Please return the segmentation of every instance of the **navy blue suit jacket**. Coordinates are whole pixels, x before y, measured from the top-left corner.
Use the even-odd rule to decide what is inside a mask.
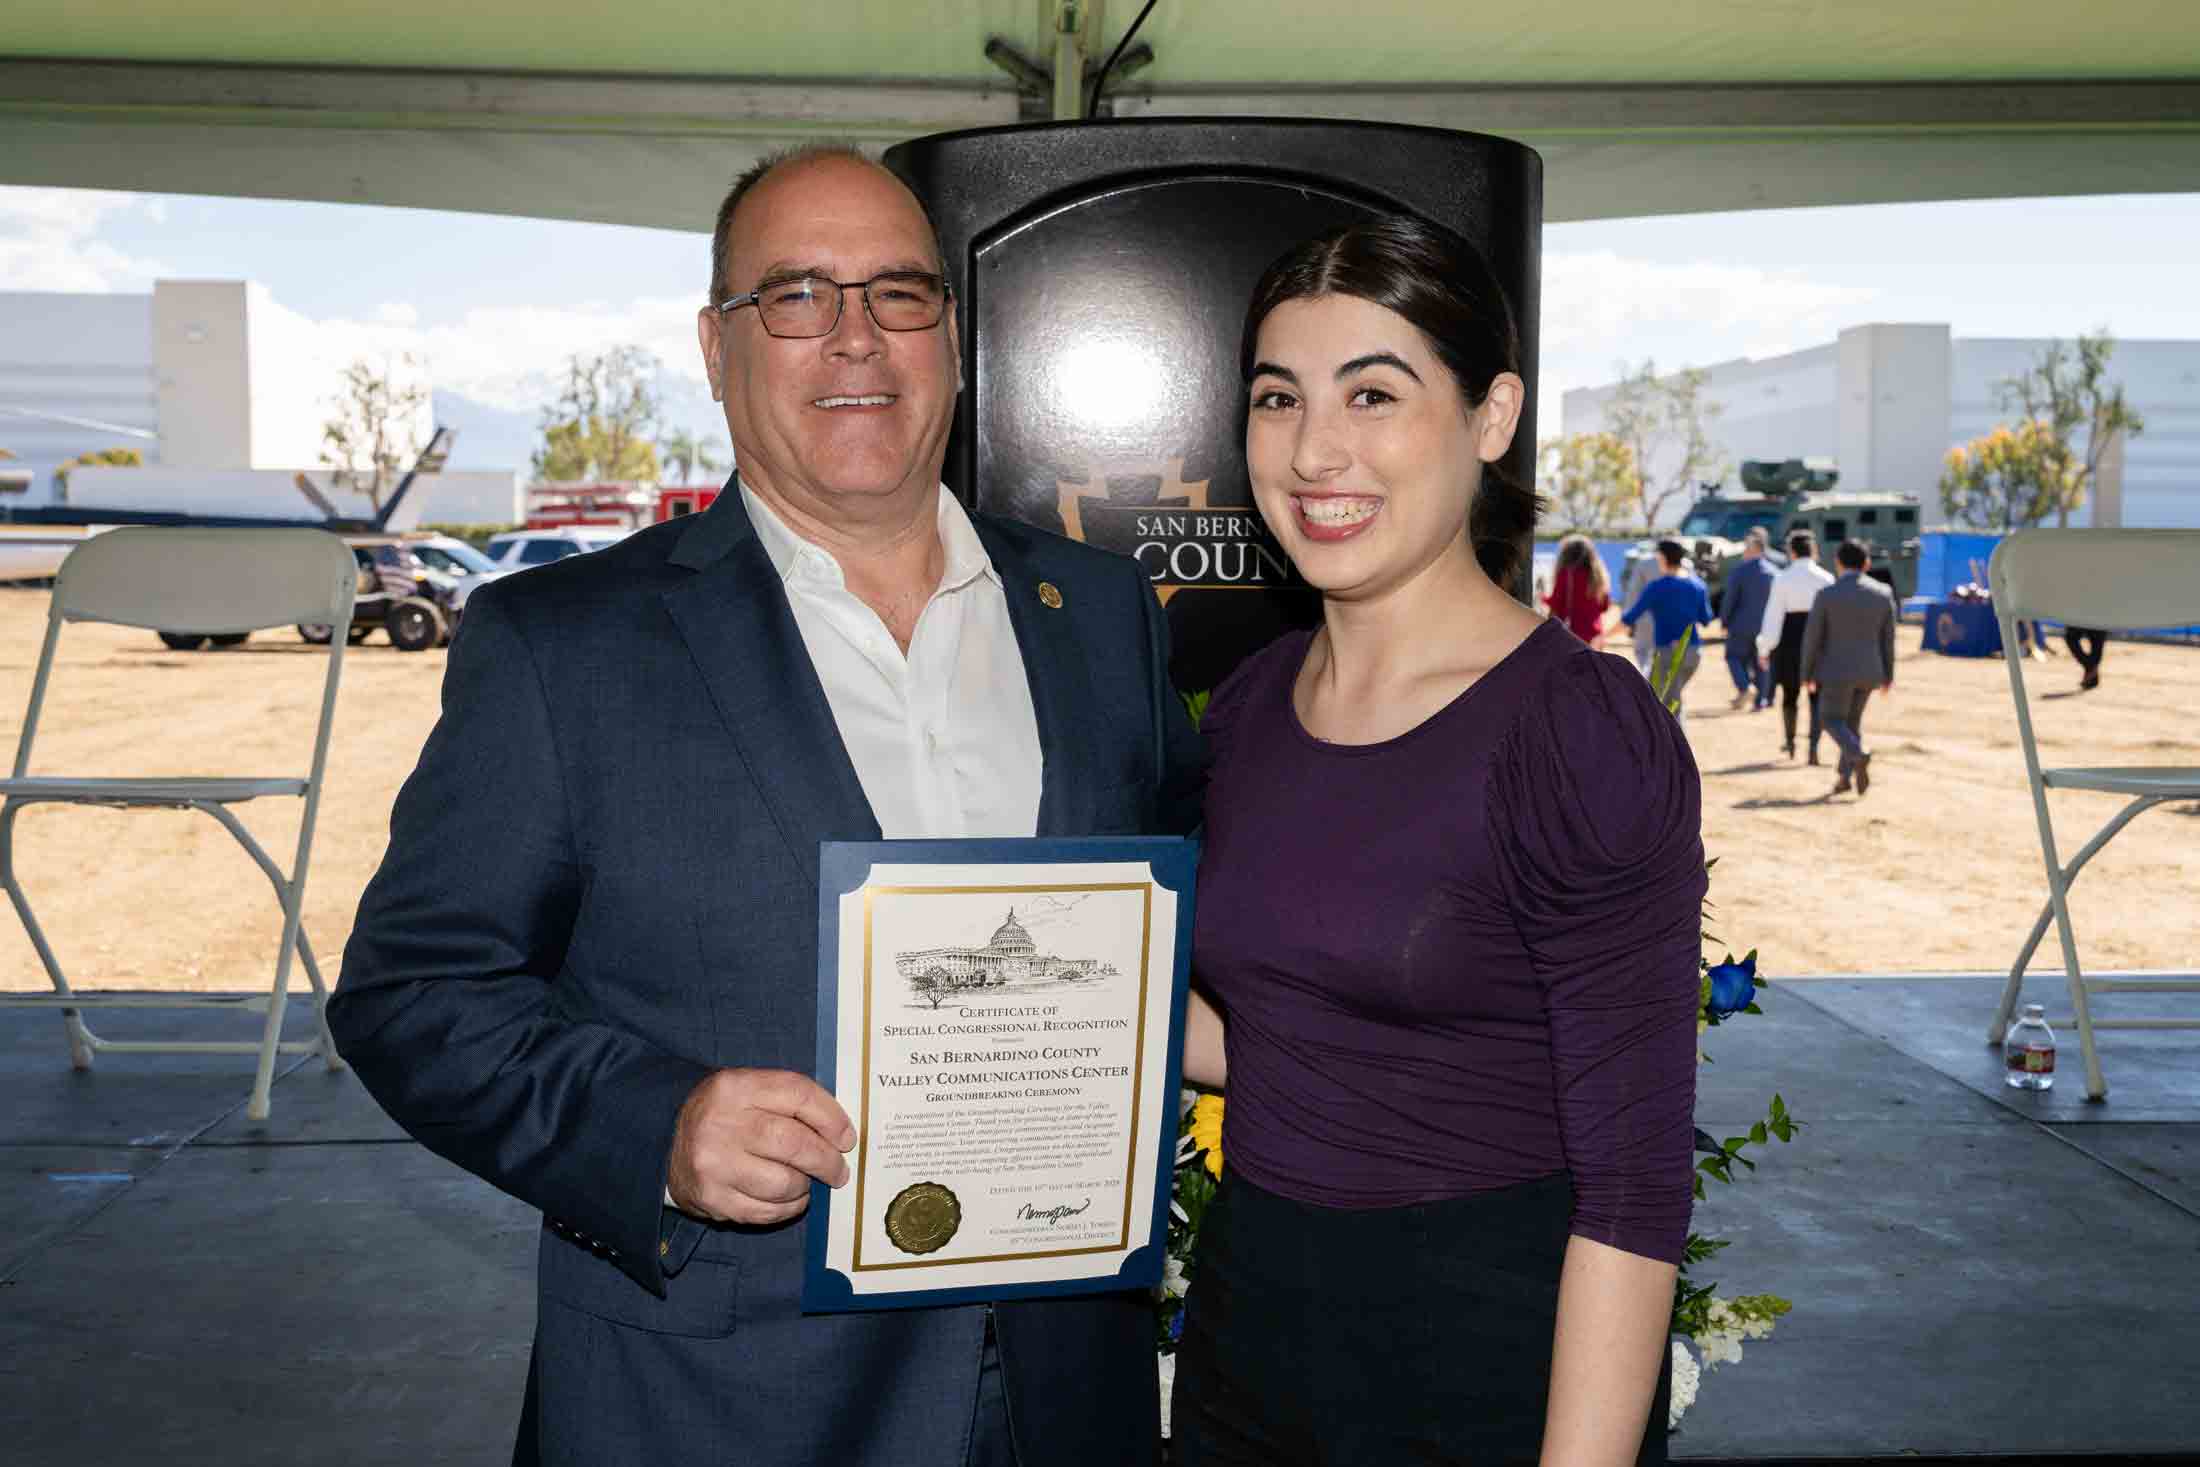
[[[544,1212],[530,1409],[543,1462],[961,1464],[971,1424],[985,1307],[803,1317],[797,1308],[806,1220],[775,1227],[704,1226],[660,1206],[679,1106],[717,1066],[814,1070],[818,843],[880,835],[774,571],[732,489],[707,512],[479,589],[450,652],[441,718],[395,804],[387,856],[364,896],[329,1015],[341,1051],[383,1107],[426,1146]],[[1044,758],[1040,835],[1184,832],[1196,824],[1201,772],[1197,739],[1167,678],[1166,623],[1135,563],[1019,524],[973,516],[1005,591],[1030,684]],[[1153,1459],[1158,1411],[1150,1314],[1143,1297],[1114,1295],[994,1306],[1010,1406],[1023,1461],[1112,1467]]]
[[[1754,639],[1760,631],[1776,570],[1761,556],[1754,559],[1743,558],[1729,568],[1723,592],[1720,618],[1730,638],[1735,640]]]

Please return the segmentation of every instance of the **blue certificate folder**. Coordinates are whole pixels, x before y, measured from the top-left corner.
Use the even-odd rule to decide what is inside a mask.
[[[1016,838],[821,843],[820,853],[817,1081],[837,1094],[841,897],[864,886],[875,865],[1042,866],[1064,864],[1135,862],[1147,867],[1155,884],[1176,894],[1177,918],[1172,967],[1165,987],[1148,974],[1148,1003],[1166,995],[1168,1034],[1162,1104],[1141,1109],[1137,1122],[1153,1155],[1154,1207],[1145,1236],[1114,1271],[1043,1283],[996,1283],[856,1295],[848,1275],[827,1266],[828,1221],[835,1206],[854,1206],[854,1181],[838,1191],[814,1181],[807,1221],[803,1309],[809,1313],[983,1303],[988,1301],[1152,1288],[1163,1275],[1174,1157],[1193,920],[1198,841],[1183,837]]]

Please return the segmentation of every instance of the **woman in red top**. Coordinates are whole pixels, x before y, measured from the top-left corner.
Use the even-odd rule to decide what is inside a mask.
[[[1582,641],[1594,645],[1601,633],[1603,619],[1611,604],[1609,575],[1593,544],[1583,535],[1571,534],[1560,541],[1552,587],[1543,604]]]

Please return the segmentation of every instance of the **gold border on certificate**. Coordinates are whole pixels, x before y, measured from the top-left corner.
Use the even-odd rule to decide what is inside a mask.
[[[1146,881],[1102,883],[867,885],[863,888],[863,929],[861,1095],[854,1187],[853,1271],[864,1273],[920,1268],[934,1269],[1026,1259],[1044,1259],[1121,1251],[1133,1245],[1131,1237],[1149,997],[1154,882]],[[1130,1119],[1125,1138],[1123,1218],[1118,1237],[1114,1242],[1065,1249],[1021,1251],[951,1259],[920,1258],[907,1261],[865,1263],[862,1256],[867,1221],[866,1198],[872,1081],[874,898],[880,895],[974,895],[1115,892],[1141,892],[1142,928],[1140,937],[1137,1016],[1134,1029]]]

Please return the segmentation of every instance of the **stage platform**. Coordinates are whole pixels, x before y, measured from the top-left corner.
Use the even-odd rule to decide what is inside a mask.
[[[1796,980],[1769,989],[1764,1014],[1710,1034],[1698,1118],[1717,1136],[1747,1127],[1776,1089],[1807,1129],[1699,1209],[1699,1228],[1735,1240],[1709,1272],[1731,1292],[1778,1291],[1795,1304],[1774,1335],[1712,1373],[1672,1448],[1688,1461],[1964,1458],[1971,1462],[2080,1456],[2183,1460],[2200,1440],[2200,1031],[2107,1031],[2103,1041],[2110,1100],[2085,1103],[2073,1035],[2064,1029],[2062,1085],[2045,1096],[2007,1091],[1983,1034],[1999,978],[1958,976]],[[407,1141],[347,1075],[286,1058],[269,1123],[246,1121],[247,1057],[110,1055],[90,1074],[70,1072],[57,1016],[10,1010],[0,1020],[0,1461],[26,1466],[149,1463],[473,1465],[506,1461],[525,1374],[533,1308],[534,1214]],[[193,1010],[101,1014],[103,1031],[181,1035],[238,1017]],[[2122,1015],[2177,1012],[2174,998],[2119,994],[2096,1001]],[[2032,980],[2026,995],[2064,1013],[2060,978]]]

